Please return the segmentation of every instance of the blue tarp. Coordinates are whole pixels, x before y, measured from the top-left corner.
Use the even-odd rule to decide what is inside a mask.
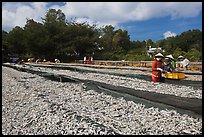
[[[13,64],[14,63],[20,59],[18,58],[10,58],[10,60]]]

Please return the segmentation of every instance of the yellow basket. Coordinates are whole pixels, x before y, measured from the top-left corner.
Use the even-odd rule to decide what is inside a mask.
[[[140,67],[140,64],[132,64],[132,66],[136,67]]]
[[[48,61],[46,62],[38,62],[38,64],[44,64],[48,65],[52,62]]]
[[[129,66],[133,66],[133,64],[131,63],[126,64]]]
[[[106,63],[105,66],[111,66],[111,64],[110,63]]]
[[[199,70],[199,68],[197,67],[192,67],[189,69],[194,70]]]
[[[121,63],[117,63],[119,64],[116,64],[116,66],[123,66],[125,65]]]
[[[183,73],[165,73],[164,76],[165,78],[174,79],[184,79],[185,78],[185,74]]]
[[[24,64],[32,64],[32,62],[24,62]]]

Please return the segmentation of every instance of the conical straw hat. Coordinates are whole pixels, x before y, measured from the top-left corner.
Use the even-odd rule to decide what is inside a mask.
[[[154,56],[156,57],[165,57],[160,53],[159,53]]]
[[[179,56],[178,59],[181,58],[185,58],[183,56]]]
[[[167,55],[166,57],[174,60],[173,56],[171,55]]]

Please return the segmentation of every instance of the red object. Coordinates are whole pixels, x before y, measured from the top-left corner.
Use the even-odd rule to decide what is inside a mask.
[[[152,64],[152,81],[155,82],[161,82],[162,80],[162,72],[156,69],[158,68],[162,68],[162,70],[164,66],[163,65],[162,61],[159,61],[155,59]]]
[[[89,57],[88,60],[88,64],[91,64],[91,57]]]

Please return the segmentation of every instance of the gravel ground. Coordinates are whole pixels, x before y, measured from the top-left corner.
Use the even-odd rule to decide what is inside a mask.
[[[121,86],[135,89],[139,90],[143,90],[147,91],[160,93],[165,94],[169,94],[177,96],[192,98],[197,98],[202,99],[202,87],[199,89],[194,89],[193,87],[187,86],[183,86],[170,84],[162,83],[155,83],[148,81],[135,78],[130,78],[119,76],[110,75],[106,74],[90,73],[82,73],[74,71],[66,70],[57,70],[49,68],[37,67],[32,67],[32,69],[40,71],[39,70],[46,72],[50,72],[51,73],[67,75],[75,78],[92,80],[117,86]]]
[[[2,133],[6,135],[27,134],[43,134],[48,135],[52,134],[57,135],[61,134],[88,135],[92,134],[96,135],[121,134],[126,135],[130,134],[141,135],[151,135],[164,134],[168,135],[185,134],[202,134],[202,118],[194,118],[185,114],[181,115],[174,110],[159,110],[153,107],[147,108],[142,104],[137,104],[131,101],[127,101],[122,98],[116,98],[102,93],[98,93],[92,90],[85,91],[83,83],[79,84],[69,83],[63,83],[47,80],[39,76],[23,72],[19,72],[11,68],[2,67]]]

